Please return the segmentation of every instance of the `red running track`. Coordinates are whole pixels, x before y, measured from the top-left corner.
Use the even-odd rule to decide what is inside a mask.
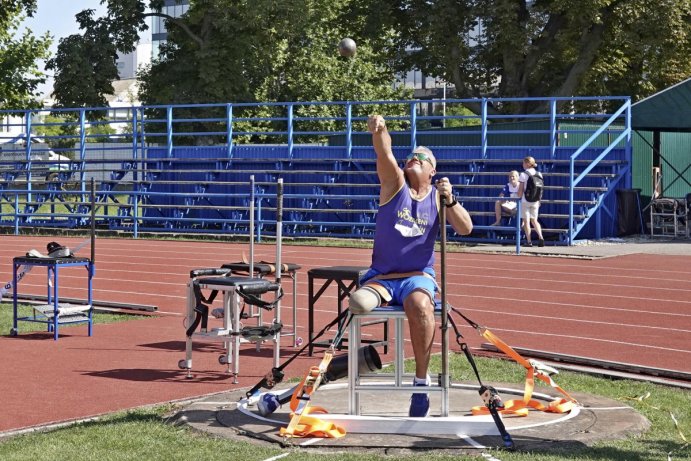
[[[257,351],[252,344],[242,346],[239,383],[234,386],[217,361],[221,344],[196,342],[193,360],[195,378],[189,381],[176,365],[184,356],[184,313],[189,270],[241,261],[248,244],[98,238],[94,300],[159,306],[159,316],[123,323],[94,326],[94,335],[87,338],[85,325],[64,329],[57,343],[45,332],[10,337],[1,331],[0,346],[6,370],[0,385],[3,410],[0,414],[0,432],[97,415],[138,406],[187,398],[254,385],[272,366],[270,342]],[[592,260],[469,253],[449,253],[447,270],[448,302],[473,320],[489,328],[511,346],[680,371],[691,373],[691,256],[637,254]],[[303,266],[298,275],[298,335],[307,338],[307,272],[310,268],[341,265],[368,266],[370,255],[369,249],[296,246],[283,246],[282,260]],[[50,237],[3,236],[0,252],[0,282],[12,279],[11,259],[33,248],[44,250]],[[84,268],[60,270],[61,297],[85,298]],[[34,268],[20,284],[20,294],[46,295],[45,269]],[[335,317],[336,292],[330,287],[316,306],[316,325],[322,326]],[[287,368],[288,377],[302,375],[320,357],[301,357]],[[282,320],[292,328],[292,283],[287,282],[282,305]],[[255,260],[275,260],[275,245],[255,245]],[[483,340],[464,324],[461,329],[470,347],[479,347]],[[282,347],[282,361],[294,353],[287,336]],[[77,238],[59,238],[60,242],[74,248],[83,241]],[[89,255],[88,244],[79,254]]]

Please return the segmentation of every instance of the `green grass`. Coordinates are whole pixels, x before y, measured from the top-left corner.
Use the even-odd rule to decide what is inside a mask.
[[[282,448],[277,445],[261,445],[218,438],[197,432],[184,426],[176,426],[165,422],[177,409],[171,405],[117,413],[95,421],[85,422],[44,433],[36,433],[18,436],[0,442],[0,459],[8,461],[73,460],[206,460],[263,460],[283,454],[285,460],[318,461],[354,461],[404,459],[413,461],[440,460],[478,460],[478,456],[465,456],[458,452],[450,451],[442,453],[419,452],[406,456],[399,454],[395,457],[369,452],[349,453],[300,448]],[[640,437],[598,443],[593,447],[561,452],[508,452],[493,450],[488,452],[501,461],[546,461],[559,460],[582,461],[651,461],[666,460],[669,452],[672,460],[691,460],[691,450],[682,439],[680,432],[688,438],[691,431],[691,392],[682,389],[629,380],[613,380],[565,371],[559,374],[558,381],[566,390],[596,394],[615,399],[633,407],[652,422],[651,429]],[[524,370],[514,363],[495,359],[477,358],[478,366],[484,382],[523,382]],[[455,381],[475,381],[463,355],[453,353],[450,363],[450,371]],[[670,411],[676,417],[680,427],[675,426]]]
[[[76,213],[74,208],[81,204],[89,205],[89,202],[79,202],[77,195],[64,194],[64,198],[66,203],[59,200],[43,202],[34,213],[39,214],[57,214],[62,215]],[[96,208],[95,215],[102,216],[117,216],[119,205],[112,200],[104,205],[100,203]],[[0,214],[10,217],[14,215],[14,202],[5,200],[0,203]],[[128,197],[125,193],[113,197],[126,207]],[[20,195],[19,200],[19,208],[23,211],[26,204],[27,197],[24,195]],[[35,193],[40,194],[46,192],[42,190],[36,190]],[[67,205],[74,210],[70,211],[67,207]],[[65,219],[62,217],[55,219]]]
[[[103,313],[95,312],[93,318],[94,324],[98,324],[113,323],[133,320],[148,317],[139,315],[110,313]],[[13,308],[11,303],[0,304],[0,336],[8,336],[13,324]],[[39,331],[46,331],[47,324],[20,321],[18,324],[18,334]],[[18,317],[25,317],[32,316],[34,312],[30,305],[18,305]],[[84,322],[83,323],[69,324],[60,325],[59,329],[84,326]]]

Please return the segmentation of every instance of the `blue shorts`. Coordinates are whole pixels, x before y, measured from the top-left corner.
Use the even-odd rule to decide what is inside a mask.
[[[428,295],[433,304],[438,287],[435,280],[436,274],[432,268],[427,268],[422,271],[431,276],[431,277],[420,275],[399,279],[375,280],[371,280],[371,282],[379,284],[387,289],[392,298],[389,304],[394,305],[403,305],[404,300],[415,290],[424,290]],[[365,285],[371,279],[380,273],[373,269],[369,269],[360,280],[361,286]]]

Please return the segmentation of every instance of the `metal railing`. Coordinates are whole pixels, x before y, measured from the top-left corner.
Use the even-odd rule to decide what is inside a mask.
[[[491,109],[513,103],[516,99],[445,100],[446,117],[434,111],[443,101],[387,101],[212,104],[117,108],[129,114],[120,120],[110,116],[112,108],[0,111],[13,135],[0,133],[0,226],[11,226],[16,234],[23,227],[83,227],[87,213],[87,182],[93,177],[97,183],[98,221],[101,228],[131,231],[136,238],[140,231],[164,232],[247,233],[248,177],[257,174],[257,220],[260,231],[266,234],[271,228],[271,185],[281,176],[287,184],[286,228],[295,235],[370,237],[373,229],[378,190],[370,137],[365,128],[368,113],[381,113],[386,115],[397,157],[403,157],[413,146],[430,145],[438,159],[440,174],[451,176],[459,197],[477,221],[476,228],[485,234],[468,238],[491,241],[484,223],[507,169],[516,169],[524,155],[534,155],[553,187],[542,206],[559,240],[570,245],[589,219],[606,210],[597,232],[604,232],[613,219],[608,201],[615,187],[630,180],[630,99],[614,97],[610,98],[530,98],[531,102],[547,107],[544,113],[500,115]],[[579,105],[612,106],[612,113],[578,113]],[[460,108],[467,102],[480,103],[480,115],[461,113]],[[517,223],[515,239],[519,244],[520,229]]]

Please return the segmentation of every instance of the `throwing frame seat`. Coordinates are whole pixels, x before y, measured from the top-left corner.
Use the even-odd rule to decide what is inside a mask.
[[[251,266],[249,262],[239,262],[237,263],[228,263],[221,265],[222,268],[231,270],[232,274],[239,275],[245,275],[252,277],[264,278],[269,275],[276,274],[276,267],[275,263],[261,262],[254,262]],[[300,265],[292,263],[282,263],[281,274],[287,274],[292,280],[292,317],[293,327],[291,331],[282,331],[281,336],[292,336],[293,340],[293,346],[298,347],[300,341],[297,332],[297,272],[301,269]],[[258,323],[262,324],[262,310],[258,308],[258,312],[251,312],[251,317],[258,317]],[[253,274],[248,274],[252,265]]]
[[[191,279],[188,285],[187,314],[187,324],[191,325],[197,315],[195,311],[196,299],[194,292],[195,284],[200,289],[216,290],[223,295],[223,327],[192,333],[186,340],[186,358],[178,363],[179,368],[190,371],[192,367],[193,340],[218,342],[223,342],[227,352],[219,357],[219,363],[228,365],[228,371],[233,375],[235,384],[239,373],[239,347],[243,337],[243,329],[240,316],[241,308],[241,298],[238,290],[254,295],[260,295],[269,291],[277,291],[278,285],[261,278],[252,278],[237,276],[199,276],[200,271],[191,271]],[[274,341],[274,363],[278,363],[280,356],[280,332],[267,339]],[[275,315],[274,324],[278,321]]]
[[[424,388],[412,386],[412,374],[404,374],[404,353],[405,325],[406,315],[402,305],[391,305],[377,308],[366,314],[353,314],[349,327],[349,337],[352,346],[348,348],[349,414],[354,415],[360,415],[360,392],[405,392],[411,394],[416,392],[441,393],[441,416],[449,416],[448,380],[442,380],[442,384],[432,382],[430,386]],[[377,373],[359,374],[359,362],[358,353],[361,343],[361,327],[364,322],[368,322],[375,318],[380,319],[392,320],[394,324],[393,373]],[[441,317],[441,303],[437,302],[435,306],[435,317]],[[410,380],[408,384],[403,383],[404,377]],[[448,332],[442,332],[446,337],[448,341]],[[385,383],[382,378],[388,378]]]

